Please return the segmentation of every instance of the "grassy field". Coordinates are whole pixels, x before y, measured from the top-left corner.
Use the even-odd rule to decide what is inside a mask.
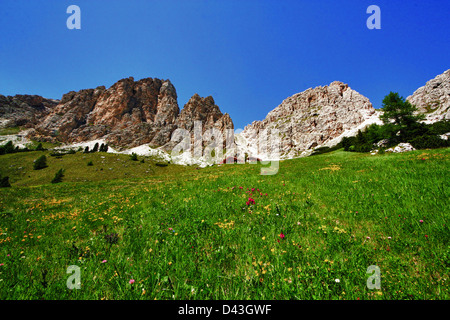
[[[0,156],[0,174],[9,176],[13,187],[0,189],[0,299],[362,299],[449,299],[450,244],[449,219],[450,148],[397,154],[371,155],[337,151],[327,154],[281,162],[278,174],[270,176],[259,175],[261,165],[243,164],[217,166],[201,169],[171,165],[159,168],[153,160],[131,161],[129,156],[103,153],[66,155],[59,159],[49,156],[49,152],[27,152]],[[67,289],[67,268],[72,265],[80,266],[81,289]],[[377,265],[381,273],[381,289],[369,289],[367,267]],[[33,171],[32,162],[42,154],[47,154],[48,168]],[[49,183],[60,168],[66,169],[63,183]]]

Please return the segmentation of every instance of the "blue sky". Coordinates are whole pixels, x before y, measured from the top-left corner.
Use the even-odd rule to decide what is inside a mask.
[[[334,79],[348,83],[351,88],[368,97],[376,108],[380,107],[383,97],[391,91],[398,92],[405,98],[430,79],[450,68],[450,0],[369,0],[318,0],[314,1],[264,0],[162,0],[156,1],[120,0],[50,0],[44,1],[0,0],[0,95],[33,94],[58,99],[66,92],[104,85],[108,87],[120,79],[132,76],[136,80],[147,77],[170,79],[177,89],[180,110],[194,93],[204,96],[212,95],[222,111],[230,113],[236,128],[241,128],[255,120],[261,120],[287,97],[312,87],[330,84]],[[67,7],[74,4],[81,8],[81,30],[70,30],[66,28]],[[373,4],[381,8],[381,30],[370,30],[366,27],[367,7]]]

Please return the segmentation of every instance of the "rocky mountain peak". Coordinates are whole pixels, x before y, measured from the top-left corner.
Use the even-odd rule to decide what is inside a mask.
[[[375,114],[375,110],[368,99],[350,88],[346,83],[335,81],[328,85],[311,88],[287,98],[277,107],[269,113],[264,120],[254,122],[245,128],[241,135],[248,146],[257,144],[256,138],[261,130],[278,130],[281,141],[281,158],[289,158],[301,155],[305,151],[309,150],[317,146],[323,145],[350,130],[363,124]]]
[[[419,88],[410,96],[405,99],[418,108],[418,112],[424,114],[426,118],[426,122],[433,122],[445,119],[450,119],[450,69],[430,80],[423,86]]]

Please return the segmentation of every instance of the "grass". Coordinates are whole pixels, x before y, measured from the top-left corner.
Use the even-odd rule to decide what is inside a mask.
[[[0,135],[9,135],[18,134],[22,129],[22,127],[17,126],[15,127],[0,128]]]
[[[336,151],[312,157],[282,161],[278,174],[270,176],[259,175],[261,165],[242,164],[217,166],[201,169],[171,165],[159,168],[151,158],[141,162],[131,161],[128,155],[76,153],[57,159],[44,152],[29,152],[1,156],[0,173],[10,176],[12,188],[0,188],[0,299],[355,299],[449,299],[450,238],[449,225],[449,148],[396,154],[372,155]],[[66,271],[70,265],[80,266],[81,289],[68,290],[66,283],[69,276]],[[381,272],[381,289],[368,289],[366,268],[377,265]],[[46,154],[48,168],[32,171],[32,161],[42,154]],[[53,174],[62,167],[66,170],[62,183],[50,184]],[[255,200],[255,205],[245,205],[250,197]],[[85,165],[92,160],[93,166]]]

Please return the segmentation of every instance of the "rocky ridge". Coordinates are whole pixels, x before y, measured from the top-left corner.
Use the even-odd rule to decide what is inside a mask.
[[[278,131],[281,142],[280,159],[286,159],[309,154],[316,147],[336,143],[345,135],[356,134],[355,129],[361,129],[370,124],[379,121],[378,114],[368,99],[341,82],[336,81],[327,86],[311,88],[287,98],[277,107],[269,113],[263,121],[255,121],[250,125],[246,126],[241,134],[241,143],[245,144],[248,149],[252,148],[254,155],[261,155],[256,149],[258,142],[257,138],[261,131],[273,132]]]
[[[430,80],[423,86],[419,88],[410,96],[406,100],[417,107],[420,110],[417,112],[424,114],[426,118],[425,121],[429,123],[446,119],[450,120],[450,69]]]
[[[233,123],[228,114],[222,114],[212,97],[202,98],[197,94],[193,96],[180,112],[175,88],[169,80],[147,78],[136,81],[131,77],[117,82],[107,89],[103,86],[92,89],[87,89],[76,92],[72,91],[64,95],[59,103],[54,109],[41,123],[37,124],[29,136],[34,139],[53,142],[76,143],[93,140],[100,139],[118,148],[131,148],[146,144],[152,147],[160,147],[168,144],[175,129],[180,128],[191,130],[193,121],[198,120],[203,122],[205,130],[212,127],[223,128],[233,128]]]
[[[5,127],[11,127],[24,126],[22,127],[30,128],[36,125],[50,113],[58,103],[58,100],[46,99],[37,95],[24,95],[6,96],[0,95],[0,128]]]

